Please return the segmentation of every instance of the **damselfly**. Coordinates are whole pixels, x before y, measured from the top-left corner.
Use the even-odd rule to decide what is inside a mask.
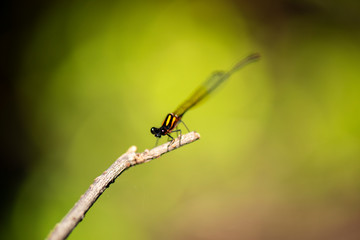
[[[174,140],[170,133],[180,131],[180,135],[182,131],[178,129],[174,130],[181,121],[187,129],[189,131],[186,125],[181,120],[184,114],[190,109],[197,104],[212,92],[222,83],[226,81],[232,74],[246,65],[259,59],[261,55],[257,54],[251,54],[239,62],[232,68],[228,72],[221,71],[213,73],[204,83],[197,88],[195,92],[172,113],[169,113],[166,117],[160,128],[152,127],[151,132],[155,137],[159,138],[166,135]]]

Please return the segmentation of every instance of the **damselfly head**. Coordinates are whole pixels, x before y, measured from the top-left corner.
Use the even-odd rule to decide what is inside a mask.
[[[163,134],[161,133],[165,130],[161,128],[152,127],[151,130],[151,132],[155,137],[160,138],[160,137],[165,134]]]

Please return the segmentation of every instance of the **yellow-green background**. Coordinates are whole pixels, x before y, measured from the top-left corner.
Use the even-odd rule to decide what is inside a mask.
[[[132,168],[123,174],[105,191],[71,235],[69,239],[360,239],[360,14],[358,1],[221,1],[88,1],[78,0],[51,4],[40,11],[22,37],[14,87],[18,116],[33,150],[31,157],[23,159],[27,167],[11,201],[2,234],[5,239],[43,239],[74,204],[97,176],[109,167],[115,159],[132,145],[136,145],[139,151],[155,146],[155,138],[149,133],[152,126],[159,127],[167,113],[172,111],[215,70],[225,70],[249,53],[260,52],[262,59],[238,72],[207,101],[187,113],[183,119],[189,128],[201,133],[201,140],[164,156],[152,162]]]

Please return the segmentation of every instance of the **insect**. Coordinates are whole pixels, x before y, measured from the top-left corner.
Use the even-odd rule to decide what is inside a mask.
[[[180,131],[180,137],[181,135],[181,130],[176,128],[181,121],[189,132],[189,130],[185,124],[181,119],[186,112],[197,104],[212,92],[222,83],[226,81],[232,74],[246,65],[259,59],[261,55],[257,54],[251,54],[240,61],[232,68],[228,72],[221,71],[213,73],[203,84],[199,86],[191,96],[186,100],[172,113],[167,114],[160,128],[152,127],[150,131],[157,139],[157,140],[163,136],[167,135],[173,142],[175,139],[169,134],[171,133]]]

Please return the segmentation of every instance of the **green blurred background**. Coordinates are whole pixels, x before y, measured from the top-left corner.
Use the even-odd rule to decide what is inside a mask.
[[[1,239],[43,239],[86,190],[93,180],[112,164],[115,159],[132,145],[136,145],[139,151],[155,146],[155,138],[149,133],[152,126],[159,127],[167,113],[172,111],[201,83],[215,70],[225,70],[252,51],[261,53],[262,59],[238,72],[211,98],[185,115],[184,120],[189,128],[201,133],[202,139],[154,161],[128,170],[101,196],[68,239],[360,239],[360,70],[359,66],[360,44],[360,1],[281,0],[139,1],[18,1],[7,1],[2,10],[1,57],[2,156],[1,167]]]

